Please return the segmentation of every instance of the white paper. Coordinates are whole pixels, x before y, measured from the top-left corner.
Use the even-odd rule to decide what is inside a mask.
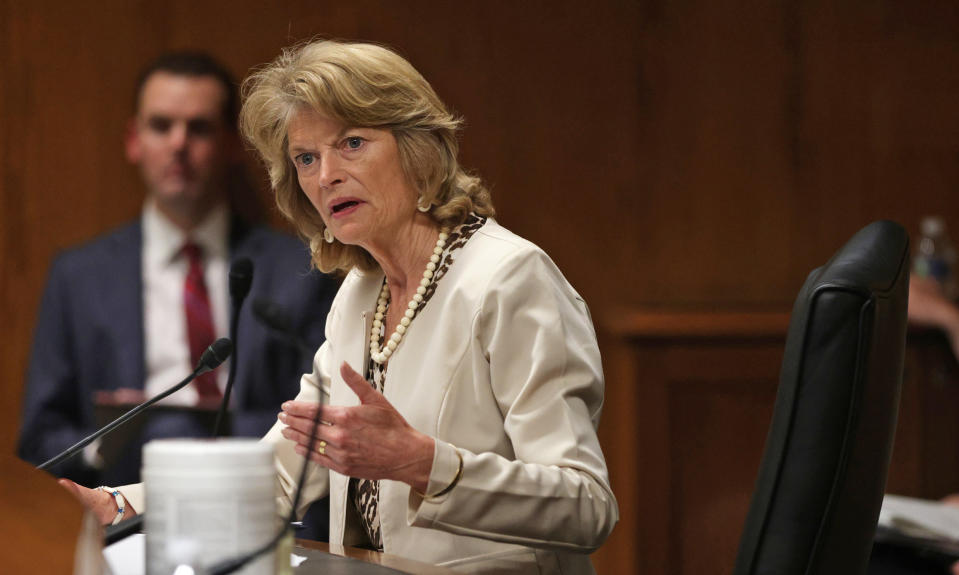
[[[145,534],[134,534],[104,548],[103,555],[113,575],[145,575]]]
[[[145,560],[145,534],[134,534],[123,539],[103,549],[104,557],[110,570],[110,575],[145,575],[146,571]],[[291,566],[295,568],[308,558],[292,553],[291,558]]]
[[[879,518],[879,525],[896,529],[908,535],[918,537],[959,541],[959,507],[944,504],[939,502],[895,495],[885,494]]]

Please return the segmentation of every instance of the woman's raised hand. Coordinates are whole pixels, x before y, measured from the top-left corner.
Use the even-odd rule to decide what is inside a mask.
[[[432,467],[434,439],[414,429],[380,392],[344,362],[341,367],[341,376],[361,401],[359,406],[323,406],[321,420],[314,449],[310,454],[310,460],[347,476],[372,480],[389,479],[405,482],[421,493],[426,492]],[[313,419],[319,406],[315,402],[289,401],[283,404],[279,420],[288,426],[283,431],[283,436],[297,443],[295,450],[300,456],[306,453]]]

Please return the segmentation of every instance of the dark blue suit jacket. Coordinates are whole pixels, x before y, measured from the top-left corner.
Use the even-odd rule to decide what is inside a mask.
[[[96,391],[143,387],[145,372],[141,262],[142,226],[139,221],[63,254],[54,261],[38,315],[24,398],[18,452],[23,459],[38,465],[95,430],[93,397]],[[285,308],[295,320],[295,331],[315,349],[323,342],[325,319],[339,282],[310,269],[308,251],[301,242],[263,227],[250,227],[234,219],[230,241],[231,258],[249,257],[254,265],[253,283],[237,325],[236,376],[231,399],[233,435],[260,436],[274,423],[281,403],[297,394],[300,376],[311,368],[312,357],[256,321],[250,303],[263,297]],[[203,419],[187,410],[163,410],[148,413],[140,437],[129,437],[117,461],[99,473],[85,464],[81,453],[51,471],[90,486],[100,484],[117,485],[139,481],[141,443],[157,437],[210,437],[209,415]],[[122,426],[113,434],[131,433]]]

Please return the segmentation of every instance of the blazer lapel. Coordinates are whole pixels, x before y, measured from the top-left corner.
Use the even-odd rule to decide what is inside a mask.
[[[344,361],[365,378],[369,354],[369,336],[372,323],[372,314],[384,275],[380,273],[361,278],[349,302],[345,302],[342,318],[343,326],[336,330],[336,341],[332,343],[339,351],[334,359],[335,365],[331,366],[331,403],[341,405],[355,405],[359,403],[356,396],[343,380],[340,374],[340,366]]]

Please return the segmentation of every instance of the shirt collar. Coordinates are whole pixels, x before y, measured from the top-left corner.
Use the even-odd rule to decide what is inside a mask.
[[[148,198],[144,205],[142,217],[144,246],[148,246],[146,252],[156,265],[166,265],[175,260],[186,241],[189,239],[201,247],[206,258],[226,258],[228,254],[228,235],[230,223],[229,211],[225,204],[220,204],[213,208],[204,220],[188,235],[171,221],[159,210],[155,200]]]

